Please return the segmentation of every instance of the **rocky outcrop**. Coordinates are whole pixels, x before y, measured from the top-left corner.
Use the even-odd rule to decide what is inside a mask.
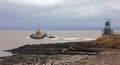
[[[106,35],[104,36],[98,38],[98,39],[90,41],[82,42],[74,42],[62,43],[50,44],[46,44],[30,45],[25,45],[18,48],[7,50],[5,50],[14,53],[15,55],[5,57],[1,57],[0,60],[0,65],[120,65],[120,61],[119,63],[120,57],[120,36],[118,35]]]

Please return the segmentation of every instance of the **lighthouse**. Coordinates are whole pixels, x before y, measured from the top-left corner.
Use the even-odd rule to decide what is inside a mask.
[[[105,23],[105,29],[104,27],[102,35],[109,35],[113,34],[113,29],[111,27],[111,20],[109,19],[107,19]]]

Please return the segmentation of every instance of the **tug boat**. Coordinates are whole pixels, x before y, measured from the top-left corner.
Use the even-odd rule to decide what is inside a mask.
[[[38,24],[38,28],[35,33],[31,34],[30,37],[30,38],[35,39],[42,39],[46,37],[47,37],[47,33],[42,33]]]

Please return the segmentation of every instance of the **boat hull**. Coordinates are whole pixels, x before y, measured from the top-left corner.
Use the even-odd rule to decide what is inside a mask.
[[[30,35],[30,38],[37,39],[42,39],[46,37],[44,36],[36,36]]]

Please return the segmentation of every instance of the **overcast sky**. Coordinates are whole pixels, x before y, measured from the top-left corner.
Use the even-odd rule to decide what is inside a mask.
[[[110,18],[112,21],[112,26],[115,28],[119,28],[120,26],[120,0],[0,0],[0,29],[29,29],[34,28],[39,24],[42,26],[40,27],[44,29],[61,28],[75,29],[88,28],[102,28],[103,25],[104,27],[104,23],[107,18]]]

